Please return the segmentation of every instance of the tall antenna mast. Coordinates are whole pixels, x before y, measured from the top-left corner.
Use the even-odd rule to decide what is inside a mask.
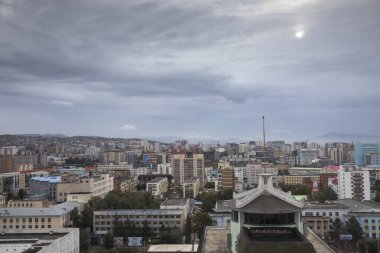
[[[265,134],[265,116],[262,116],[263,122],[263,143],[264,149],[266,147]]]

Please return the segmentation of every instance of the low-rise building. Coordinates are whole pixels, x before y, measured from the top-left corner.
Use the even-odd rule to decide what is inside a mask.
[[[326,238],[330,231],[331,225],[334,221],[338,218],[344,223],[349,211],[348,207],[344,205],[338,203],[324,204],[314,204],[306,203],[303,209],[302,208],[302,213],[303,221],[306,222],[311,229],[322,238]]]
[[[361,201],[352,199],[343,199],[335,201],[348,207],[350,213],[347,215],[345,220],[347,221],[350,216],[355,217],[359,223],[365,235],[365,238],[378,239],[380,238],[380,204],[372,201],[365,200]]]
[[[135,190],[137,183],[134,179],[135,178],[127,177],[114,177],[114,190],[120,191],[123,192],[129,192]]]
[[[152,193],[152,195],[157,196],[163,196],[168,190],[168,181],[166,177],[159,177],[152,180],[152,181],[146,184],[146,191]]]
[[[17,253],[24,252],[31,252],[48,253],[52,252],[67,253],[77,253],[80,251],[79,236],[79,228],[61,228],[57,229],[49,229],[23,230],[20,229],[16,230],[9,230],[3,231],[0,235],[0,252],[13,252]]]
[[[67,202],[56,205],[53,205],[49,207],[45,208],[0,208],[0,215],[3,219],[0,219],[0,228],[5,230],[20,229],[24,230],[60,228],[69,226],[71,225],[70,214],[76,207],[79,211],[83,209],[84,205],[83,203],[75,202]]]
[[[305,182],[310,180],[314,182],[319,185],[320,180],[320,176],[318,175],[282,175],[284,176],[279,176],[279,182],[284,184],[287,185],[300,185],[305,184]]]
[[[56,202],[62,202],[67,201],[67,195],[71,193],[90,193],[94,197],[96,196],[103,197],[109,192],[113,190],[113,178],[108,174],[100,174],[99,176],[89,177],[83,177],[79,179],[79,181],[68,183],[60,183],[56,185]]]
[[[131,209],[129,210],[110,210],[94,211],[94,231],[97,238],[102,238],[106,234],[113,231],[116,223],[122,224],[126,225],[127,222],[131,222],[137,229],[142,229],[146,225],[148,226],[155,237],[159,237],[160,232],[162,229],[166,229],[170,227],[172,229],[178,229],[182,234],[186,219],[184,209],[154,209],[150,210],[136,209]]]
[[[45,200],[39,200],[25,199],[23,200],[12,200],[8,201],[7,206],[7,208],[39,208],[48,207],[50,203],[49,201]]]

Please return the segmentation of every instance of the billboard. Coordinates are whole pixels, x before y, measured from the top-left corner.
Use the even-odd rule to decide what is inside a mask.
[[[128,246],[142,246],[142,237],[128,237]]]
[[[340,240],[345,241],[351,241],[352,239],[352,235],[350,234],[344,234],[340,235]]]

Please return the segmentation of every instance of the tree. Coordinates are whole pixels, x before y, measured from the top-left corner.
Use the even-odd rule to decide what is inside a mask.
[[[76,207],[71,211],[70,216],[70,220],[72,224],[73,227],[75,227],[79,228],[81,225],[81,217],[79,213],[79,211],[77,207]]]
[[[84,228],[88,227],[93,228],[93,214],[94,210],[92,209],[91,208],[89,204],[86,204],[83,209],[81,215],[80,224],[79,226],[83,228]]]
[[[166,229],[164,228],[160,233],[160,243],[165,244],[176,244],[181,243],[181,239],[182,239],[180,231],[177,229],[171,229],[170,227]]]
[[[233,198],[233,189],[227,189],[217,192],[217,199],[220,200],[228,200]]]
[[[204,188],[211,189],[215,189],[215,182],[207,182],[204,187]]]
[[[108,249],[110,249],[114,247],[113,239],[113,235],[112,232],[108,232],[104,237],[104,244],[103,246]]]
[[[335,191],[328,187],[327,189],[321,190],[316,194],[315,199],[319,201],[321,203],[325,203],[327,199],[328,200],[336,200],[338,196],[337,195],[335,192]]]
[[[14,192],[8,191],[10,192],[7,192],[6,200],[7,202],[11,200],[15,199],[15,197],[13,193]]]
[[[194,214],[193,219],[193,232],[196,232],[198,236],[199,239],[201,235],[204,227],[212,225],[212,220],[208,213],[204,212],[198,212]]]
[[[332,228],[331,232],[332,236],[335,240],[339,240],[340,236],[340,235],[343,231],[343,228],[344,224],[342,222],[339,218],[336,218],[332,224]]]
[[[353,239],[354,243],[355,242],[362,238],[362,228],[361,228],[359,223],[355,217],[351,216],[348,220],[346,224],[346,228],[349,234],[350,233],[352,235]]]
[[[202,203],[202,211],[207,212],[211,212],[213,207],[214,207],[217,200],[218,199],[215,193],[213,192],[204,192],[197,196],[197,200],[200,200]]]
[[[26,193],[24,189],[19,189],[18,194],[18,198],[22,200],[23,200],[26,194]]]
[[[192,222],[189,214],[186,219],[186,221],[184,231],[185,239],[185,243],[188,244],[191,242],[192,226]]]
[[[85,252],[89,249],[91,242],[91,233],[89,229],[81,228],[80,229],[80,248],[81,252]]]

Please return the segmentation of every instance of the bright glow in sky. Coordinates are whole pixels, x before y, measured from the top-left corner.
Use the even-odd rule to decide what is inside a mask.
[[[294,34],[296,38],[300,39],[303,38],[304,34],[304,31],[299,31]]]

